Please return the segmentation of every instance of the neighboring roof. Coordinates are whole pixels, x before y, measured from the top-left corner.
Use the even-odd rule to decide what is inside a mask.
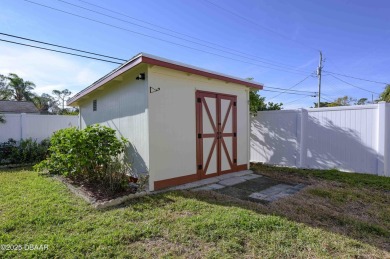
[[[252,81],[223,74],[178,62],[145,53],[140,53],[109,73],[75,95],[69,100],[68,100],[67,104],[70,105],[82,97],[93,91],[101,86],[106,83],[119,76],[123,73],[138,65],[142,63],[164,67],[189,73],[204,76],[209,78],[218,79],[223,81],[235,83],[250,87],[259,89],[263,89],[263,85],[259,83]]]
[[[0,112],[5,113],[39,113],[39,110],[35,107],[34,103],[25,101],[0,101]]]

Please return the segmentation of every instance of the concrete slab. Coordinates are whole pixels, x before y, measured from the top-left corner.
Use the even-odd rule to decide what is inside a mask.
[[[212,190],[216,190],[221,189],[226,187],[226,186],[218,184],[211,184],[209,185],[208,185],[201,187],[193,189],[194,191],[209,190],[207,191]]]
[[[236,188],[233,186],[227,186],[227,187],[220,189],[214,191],[228,196],[229,196],[243,200],[249,200],[248,197],[251,193],[250,191]]]
[[[231,178],[241,176],[250,175],[248,174],[252,174],[254,173],[250,170],[246,170],[242,171],[233,173],[224,174],[219,176],[214,177],[220,180],[228,179]]]
[[[238,176],[242,176],[250,174],[254,173],[253,172],[252,170],[246,170],[242,171],[229,174],[235,177]]]
[[[221,182],[217,182],[222,185],[229,186],[235,185],[246,181],[246,180],[241,177],[232,177],[234,178],[230,178],[220,181]]]
[[[256,192],[251,194],[250,193],[249,198],[250,198],[258,200],[264,200],[266,201],[268,197],[268,196],[263,194],[260,192]]]
[[[214,191],[220,193],[240,199],[266,203],[275,201],[293,194],[303,189],[306,185],[302,184],[298,184],[294,185],[278,181],[258,174],[254,174],[251,170],[247,170],[238,172],[226,174],[178,186],[171,188],[167,190],[176,190],[191,189],[195,191],[206,190]]]
[[[272,186],[279,184],[280,182],[273,180],[267,177],[258,177],[260,178],[255,178],[235,185],[236,188],[245,189],[251,191],[251,193],[256,192],[260,192],[258,191],[264,190]]]
[[[284,192],[293,187],[294,186],[283,184],[279,184],[271,187],[260,192],[262,193],[262,194],[270,196],[271,195],[275,195],[279,193]]]
[[[216,183],[220,182],[218,181],[229,179],[246,175],[252,174],[254,173],[250,170],[243,170],[243,171],[232,173],[225,174],[220,176],[213,177],[185,184],[173,187],[166,189],[167,190],[179,190],[192,189]]]
[[[249,180],[262,177],[261,175],[255,174],[251,173],[253,174],[250,174],[242,176],[242,178],[246,179],[244,180]]]
[[[265,201],[271,202],[288,196],[292,194],[290,193],[291,189],[292,191],[294,186],[285,184],[280,184],[273,186],[262,191],[253,193],[248,197],[250,198]]]
[[[178,190],[191,189],[206,185],[210,184],[217,183],[219,180],[214,177],[210,178],[209,178],[193,182],[185,184],[170,188],[170,190]]]

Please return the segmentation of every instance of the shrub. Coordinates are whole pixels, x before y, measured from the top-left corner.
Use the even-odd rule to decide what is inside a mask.
[[[49,157],[34,167],[35,171],[41,171],[45,170],[52,174],[58,174],[79,181],[86,181],[90,183],[99,183],[107,186],[111,189],[122,189],[126,176],[126,171],[130,171],[129,166],[119,158],[123,155],[128,142],[125,138],[118,139],[113,129],[104,126],[96,125],[91,125],[82,130],[75,128],[69,128],[60,130],[54,133],[50,140]]]
[[[49,145],[49,140],[46,139],[39,142],[30,138],[24,139],[18,142],[13,139],[10,139],[6,142],[0,143],[0,164],[4,165],[13,164],[17,164],[36,163],[41,161],[45,159]]]

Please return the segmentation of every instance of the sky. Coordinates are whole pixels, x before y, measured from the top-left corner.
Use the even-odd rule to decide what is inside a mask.
[[[88,0],[0,0],[0,32],[125,59],[129,59],[141,51],[206,69],[243,78],[252,78],[256,81],[264,84],[264,91],[258,93],[268,101],[282,102],[285,109],[310,108],[318,98],[310,96],[318,91],[318,79],[315,74],[319,61],[319,50],[323,52],[322,101],[330,101],[346,95],[355,98],[377,99],[390,78],[390,0],[330,0],[326,1],[288,0],[269,1],[255,0],[195,0],[152,0],[134,1],[112,0],[108,1]],[[75,94],[118,66],[114,64],[35,49],[0,41],[0,74],[14,73],[36,84],[35,93],[49,93],[53,90],[69,89]],[[0,39],[44,46],[0,34]],[[338,75],[334,73],[382,82],[382,84],[364,81]],[[271,92],[293,87],[294,94]]]

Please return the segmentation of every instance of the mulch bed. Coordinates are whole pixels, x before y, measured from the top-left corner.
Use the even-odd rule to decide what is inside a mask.
[[[65,178],[62,179],[62,180],[76,187],[81,189],[81,191],[88,195],[90,197],[98,202],[106,201],[114,199],[120,197],[125,196],[136,193],[137,189],[136,185],[131,186],[131,185],[125,190],[118,192],[113,192],[107,189],[107,186],[105,186],[101,184],[91,183],[84,181],[77,180]]]

